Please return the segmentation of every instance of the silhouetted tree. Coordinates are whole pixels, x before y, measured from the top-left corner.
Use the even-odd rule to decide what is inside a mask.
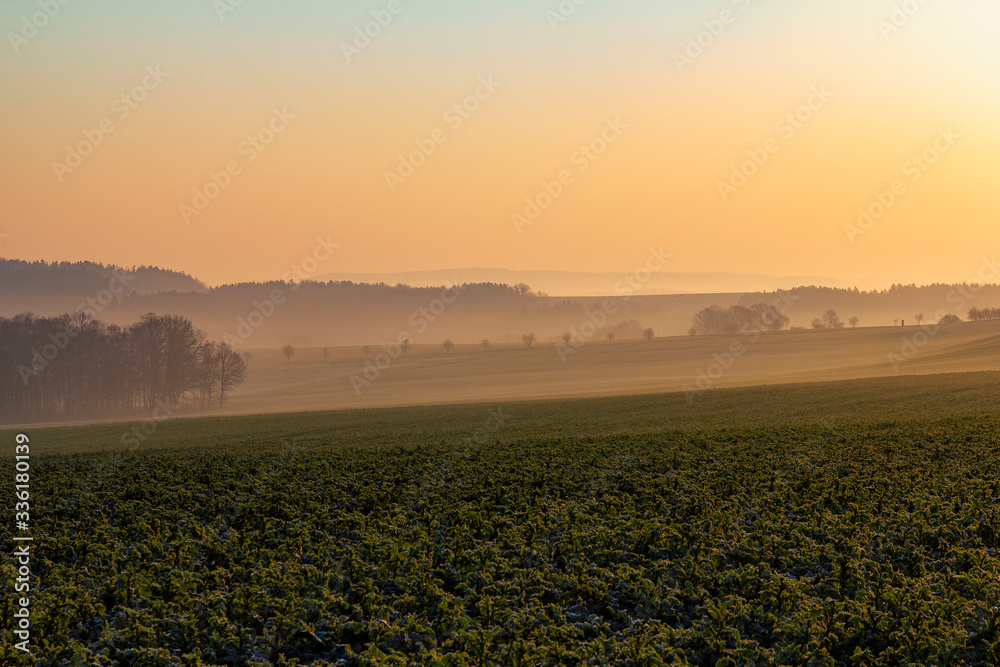
[[[648,342],[652,341],[655,336],[655,330],[652,328],[646,328],[643,332],[644,337]]]
[[[442,346],[447,354],[454,348],[454,344],[449,338],[442,342]]]
[[[281,351],[284,356],[286,356],[286,367],[290,362],[290,358],[294,355],[295,351],[294,347],[290,344],[286,344],[286,345],[282,347]]]
[[[205,408],[210,407],[214,388],[219,378],[219,356],[216,344],[212,342],[203,343],[199,351],[199,364],[201,391],[201,407]]]
[[[219,391],[219,408],[223,406],[224,399],[226,392],[243,383],[245,379],[246,366],[239,354],[235,352],[229,344],[223,343],[218,345]]]
[[[822,316],[822,321],[825,327],[830,328],[841,328],[845,325],[840,319],[836,312],[832,309],[828,309]]]
[[[790,319],[773,305],[764,303],[755,303],[748,307],[735,305],[727,309],[714,305],[699,311],[695,316],[692,327],[693,335],[699,334],[708,335],[741,335],[768,332],[778,332],[790,324]]]
[[[529,350],[537,339],[535,333],[527,333],[522,336],[522,341]]]
[[[848,321],[850,325],[852,328],[856,328],[856,327],[860,320],[857,316],[851,316]]]
[[[615,338],[615,333],[613,332],[608,332],[606,335],[607,341],[608,339],[609,344],[612,344]]]
[[[915,315],[915,316],[918,326],[920,325],[925,318],[925,317],[923,313],[919,313]]]
[[[485,338],[480,341],[480,345],[483,347],[484,351],[488,351],[489,348],[491,344],[489,340]]]
[[[329,353],[329,348],[325,347],[323,347],[321,353],[322,353],[322,357],[324,361],[328,359]]]

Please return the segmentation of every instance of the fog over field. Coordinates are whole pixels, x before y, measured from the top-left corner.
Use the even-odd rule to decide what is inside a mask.
[[[447,354],[440,345],[416,345],[403,357],[392,358],[395,349],[373,346],[367,363],[359,347],[331,348],[325,361],[320,348],[298,348],[289,362],[277,349],[253,349],[245,384],[234,393],[224,412],[228,414],[467,402],[496,402],[532,399],[671,392],[683,392],[698,401],[701,392],[712,388],[823,381],[888,376],[1000,370],[1000,321],[944,326],[929,333],[917,326],[794,332],[748,337],[701,336],[655,339],[651,342],[594,340],[571,351],[549,342],[526,350],[523,345],[496,345],[485,351],[478,345],[460,344]]]
[[[972,282],[954,285],[898,285],[871,291],[811,286],[771,292],[650,295],[641,289],[666,259],[652,252],[645,267],[617,278],[609,296],[553,297],[520,283],[457,283],[438,287],[287,280],[209,287],[182,273],[147,267],[132,269],[91,264],[0,262],[0,317],[6,315],[5,358],[9,382],[0,387],[16,421],[69,421],[136,417],[166,400],[170,415],[227,414],[675,392],[695,401],[702,392],[723,387],[984,370],[996,365],[1000,325],[1000,286]],[[80,375],[79,363],[92,367],[88,394],[96,404],[75,411],[72,384]],[[980,272],[988,276],[997,264],[985,257]],[[107,338],[108,349],[85,342],[93,336]],[[107,382],[131,387],[111,397]],[[107,360],[93,366],[93,358],[111,354]]]

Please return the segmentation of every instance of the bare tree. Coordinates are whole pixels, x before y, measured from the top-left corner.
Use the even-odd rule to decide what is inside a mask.
[[[290,344],[286,344],[286,345],[282,347],[281,351],[284,356],[286,356],[286,367],[290,362],[290,358],[294,355],[295,351],[294,347]]]
[[[757,303],[750,307],[752,318],[750,332],[755,333],[769,331],[776,334],[790,324],[790,319],[773,304]]]
[[[245,376],[245,363],[229,344],[221,343],[218,347],[219,381],[219,407],[222,408],[225,392],[243,383]]]
[[[324,360],[324,361],[328,359],[329,353],[329,348],[325,347],[323,348],[322,349],[322,356]]]
[[[571,333],[568,332],[563,334],[561,338],[562,338],[566,345],[569,345],[573,337]]]
[[[609,344],[612,344],[615,338],[615,333],[613,332],[608,332],[606,335],[607,341],[608,339]]]
[[[480,345],[483,347],[484,351],[488,351],[489,347],[490,347],[491,343],[488,339],[485,338],[480,341]]]
[[[512,288],[516,296],[528,296],[532,294],[530,286],[525,283],[521,282],[513,286]]]
[[[822,316],[822,323],[828,328],[841,328],[845,325],[840,319],[836,312],[832,309],[828,309]]]
[[[189,375],[196,362],[196,351],[205,338],[205,334],[195,328],[191,322],[181,316],[169,315],[162,318],[167,333],[166,344],[166,371],[165,375],[167,395],[172,402],[176,404],[191,382]]]
[[[823,329],[827,328],[823,320],[819,318],[815,318],[810,325],[815,329]]]
[[[522,336],[522,341],[529,350],[537,339],[536,335],[533,333],[527,333]]]
[[[365,345],[361,347],[362,353],[363,351],[364,358],[368,358],[371,350],[371,346],[369,345]]]
[[[915,318],[919,326],[921,323],[925,318],[924,314],[923,313],[919,313],[915,315]]]
[[[696,328],[692,327],[688,329],[687,334],[692,337],[696,335],[698,332]]]
[[[217,384],[219,368],[219,356],[217,346],[214,342],[205,342],[199,351],[200,367],[201,391],[201,407],[204,408],[210,407],[215,384]]]
[[[447,354],[454,348],[454,344],[449,338],[442,342],[442,346]]]
[[[851,316],[848,321],[850,325],[852,328],[856,328],[856,327],[860,320],[857,316]]]
[[[143,396],[145,405],[157,405],[159,399],[176,406],[181,396],[196,379],[198,356],[198,351],[204,339],[204,334],[193,327],[191,322],[182,317],[173,315],[161,316],[149,313],[129,329],[136,341],[137,362],[142,370],[143,380]]]
[[[646,328],[643,332],[644,337],[648,342],[652,341],[655,336],[655,330],[652,328]]]

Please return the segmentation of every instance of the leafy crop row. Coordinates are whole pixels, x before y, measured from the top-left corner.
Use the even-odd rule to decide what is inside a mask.
[[[34,614],[37,664],[136,665],[357,664],[700,664],[854,665],[996,663],[1000,660],[1000,461],[997,422],[970,419],[846,425],[833,430],[784,426],[491,443],[457,448],[448,441],[433,446],[328,448],[319,443],[296,452],[217,450],[131,453],[106,467],[107,454],[51,456],[37,466],[35,493],[39,496]],[[3,597],[0,614],[10,619],[13,601]]]

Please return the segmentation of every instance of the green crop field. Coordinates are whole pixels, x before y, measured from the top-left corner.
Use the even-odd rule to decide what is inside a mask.
[[[705,391],[690,404],[683,394],[170,420],[150,423],[31,429],[33,536],[32,659],[24,659],[5,641],[0,652],[4,664],[73,665],[370,665],[781,664],[790,665],[997,664],[1000,649],[1000,374],[986,372]],[[144,435],[136,448],[120,445],[134,426]],[[15,600],[2,596],[0,613],[11,619]],[[11,545],[10,520],[0,524],[0,539]],[[15,564],[7,559],[3,576],[15,580]],[[11,444],[16,430],[0,433]]]

